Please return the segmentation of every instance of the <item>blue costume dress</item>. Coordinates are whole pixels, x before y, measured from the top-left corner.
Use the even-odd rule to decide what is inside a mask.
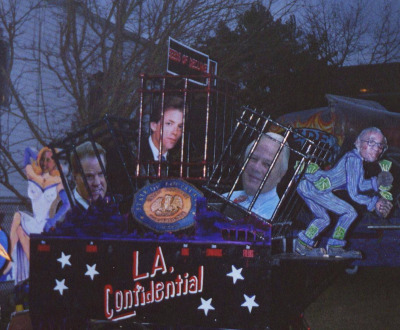
[[[299,239],[310,246],[315,246],[316,240],[320,233],[329,225],[330,221],[328,210],[340,216],[339,218],[332,237],[329,239],[327,244],[331,246],[343,246],[347,243],[344,239],[348,229],[357,216],[357,213],[351,205],[334,195],[332,190],[347,190],[352,200],[359,204],[366,205],[369,211],[373,211],[379,198],[377,195],[372,197],[359,193],[373,190],[378,192],[377,182],[377,178],[365,179],[364,177],[363,160],[358,151],[355,149],[344,155],[332,169],[325,171],[319,170],[312,174],[306,174],[304,178],[299,184],[297,190],[312,212],[315,217],[305,231],[300,232]]]
[[[45,187],[41,185],[38,179],[44,179],[40,175],[36,173],[33,167],[38,167],[43,153],[51,150],[44,146],[39,153],[29,148],[25,148],[25,156],[24,161],[27,172],[28,180],[28,189],[27,193],[32,203],[32,214],[27,212],[19,211],[20,217],[20,226],[28,237],[31,234],[38,234],[44,231],[48,231],[55,226],[58,221],[62,220],[69,207],[69,201],[64,188],[58,191],[57,187],[61,182],[58,172],[53,175],[49,175],[54,179],[50,180],[50,184]],[[16,283],[23,281],[29,277],[29,261],[24,251],[19,238],[12,252],[12,257],[14,264],[12,268],[12,273]],[[28,174],[28,165],[32,165],[30,174]],[[57,210],[60,201],[62,201],[61,207]]]
[[[36,182],[29,180],[28,183],[28,196],[31,200],[32,203],[33,215],[26,212],[20,211],[19,212],[21,216],[21,225],[25,233],[29,236],[32,234],[37,234],[42,233],[48,219],[54,216],[56,207],[60,199],[58,198],[57,187],[58,183],[54,184],[43,189]],[[29,262],[21,244],[18,242],[13,252],[13,256],[12,257],[15,263],[15,267],[13,267],[13,274],[16,283],[24,280],[29,277]]]

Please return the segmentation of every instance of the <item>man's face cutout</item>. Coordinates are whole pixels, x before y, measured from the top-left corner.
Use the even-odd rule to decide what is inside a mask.
[[[372,131],[365,134],[360,141],[358,146],[360,154],[363,159],[368,162],[373,162],[377,161],[384,149],[386,144],[385,143],[384,137],[381,133]]]
[[[174,147],[180,139],[182,135],[183,125],[183,112],[178,109],[167,109],[164,113],[164,118],[162,148],[162,154],[163,154]],[[158,149],[160,145],[161,133],[161,120],[158,122],[151,122],[150,126],[152,133],[151,137],[154,144]]]
[[[249,196],[254,196],[262,182],[281,144],[270,138],[263,137],[258,144],[250,158],[248,163],[243,173],[242,180],[244,189]],[[269,191],[276,187],[286,172],[282,166],[282,156],[280,155],[265,184],[261,192],[264,193]]]
[[[83,179],[80,173],[76,174],[75,179],[78,193],[87,201],[92,200],[96,200],[100,197],[104,198],[107,188],[107,183],[105,177],[98,160],[97,157],[86,157],[81,160],[82,169],[87,181],[91,194],[87,190]],[[102,163],[105,166],[104,158],[105,157],[101,156]]]

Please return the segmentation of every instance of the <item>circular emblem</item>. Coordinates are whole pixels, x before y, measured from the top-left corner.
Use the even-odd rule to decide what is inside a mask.
[[[183,180],[173,179],[169,180],[163,180],[153,184],[145,186],[136,193],[134,203],[132,207],[132,213],[138,221],[147,227],[157,232],[166,232],[177,231],[192,226],[195,222],[194,218],[196,210],[196,202],[197,198],[202,196],[201,192]]]

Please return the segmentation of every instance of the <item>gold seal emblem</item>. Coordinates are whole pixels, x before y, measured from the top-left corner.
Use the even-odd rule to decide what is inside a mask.
[[[197,199],[203,196],[202,193],[193,186],[182,180],[178,179],[169,179],[160,181],[147,185],[136,192],[134,202],[131,209],[134,216],[137,221],[147,227],[159,233],[168,232],[174,232],[191,227],[195,224],[196,204]]]
[[[144,203],[143,208],[146,215],[153,220],[159,223],[173,223],[182,219],[187,216],[192,206],[190,195],[180,189],[172,187],[164,187],[148,195]]]

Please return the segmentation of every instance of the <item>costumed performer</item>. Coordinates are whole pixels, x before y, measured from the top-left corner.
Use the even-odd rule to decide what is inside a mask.
[[[300,232],[295,244],[295,251],[301,255],[318,257],[328,255],[337,257],[362,258],[361,251],[343,249],[346,244],[345,236],[350,226],[357,217],[357,213],[352,206],[334,194],[333,190],[347,190],[351,199],[357,203],[367,206],[368,211],[375,211],[380,215],[386,218],[392,207],[392,203],[376,194],[372,196],[361,193],[369,191],[378,192],[380,186],[390,186],[394,180],[390,172],[384,171],[377,176],[370,179],[364,179],[363,162],[375,162],[387,148],[387,141],[383,134],[378,128],[371,127],[363,130],[357,138],[355,144],[356,148],[346,153],[337,163],[334,167],[327,171],[319,170],[313,173],[306,174],[299,184],[297,190],[312,212],[315,217],[308,226],[306,230]],[[338,214],[339,218],[332,236],[328,241],[326,249],[316,247],[318,236],[330,225],[330,219],[328,211]]]
[[[24,160],[26,174],[28,181],[28,196],[31,200],[33,214],[21,211],[17,211],[14,215],[10,232],[10,253],[14,264],[13,271],[14,278],[16,283],[23,281],[29,277],[30,241],[29,234],[37,234],[50,231],[56,224],[63,219],[70,206],[68,198],[61,181],[60,174],[52,157],[54,153],[47,147],[43,147],[38,154],[31,148],[26,148]],[[11,267],[11,262],[6,268],[4,273],[7,273]],[[60,201],[62,203],[57,211]]]

